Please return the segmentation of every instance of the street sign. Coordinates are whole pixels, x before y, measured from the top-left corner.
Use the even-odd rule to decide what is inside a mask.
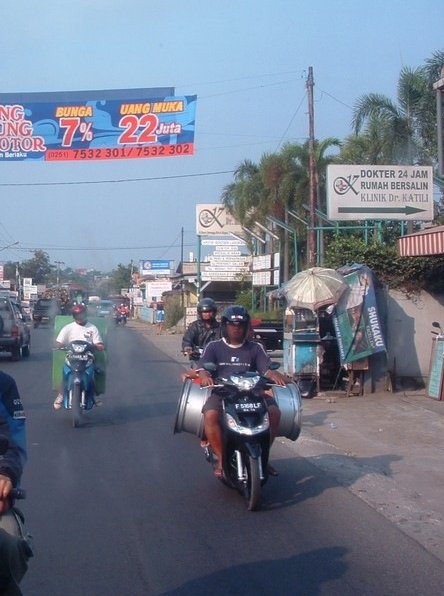
[[[327,217],[331,220],[411,220],[432,221],[434,216],[433,201],[433,168],[428,166],[362,165],[329,165],[327,169]]]
[[[243,233],[242,227],[238,221],[230,214],[226,207],[220,204],[198,204],[196,207],[196,231],[197,235],[212,235],[229,234],[231,233],[239,235]]]

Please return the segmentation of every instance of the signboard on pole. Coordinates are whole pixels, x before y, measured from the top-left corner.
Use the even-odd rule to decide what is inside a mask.
[[[144,89],[104,91],[13,94],[0,94],[0,161],[87,161],[181,156],[194,155],[194,141],[195,115],[197,96],[174,96],[174,88]]]
[[[139,270],[140,276],[148,276],[167,275],[171,274],[170,260],[141,260],[139,263]]]
[[[327,216],[329,220],[414,220],[429,221],[433,220],[433,167],[425,166],[363,165],[328,165],[327,170]]]
[[[210,235],[229,234],[231,233],[239,235],[243,233],[242,227],[223,205],[219,204],[200,204],[196,206],[196,235]]]

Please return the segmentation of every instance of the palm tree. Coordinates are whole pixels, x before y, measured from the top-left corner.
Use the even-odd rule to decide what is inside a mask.
[[[397,104],[384,95],[373,93],[363,96],[356,102],[352,123],[356,135],[366,126],[365,133],[375,136],[375,127],[379,129],[382,153],[379,155],[393,163],[430,163],[431,158],[428,139],[424,134],[423,123],[428,119],[430,112],[430,96],[432,92],[428,80],[427,72],[425,66],[414,69],[405,66],[400,73],[397,92]]]

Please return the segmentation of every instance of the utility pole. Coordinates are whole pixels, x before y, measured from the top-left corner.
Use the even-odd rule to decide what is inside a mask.
[[[308,251],[308,266],[312,267],[316,265],[316,233],[315,229],[316,223],[317,191],[317,180],[316,169],[317,167],[315,153],[314,120],[314,112],[313,89],[314,85],[313,68],[309,66],[309,71],[307,81],[308,109],[309,117],[309,209]]]
[[[441,68],[440,79],[433,84],[433,87],[436,92],[437,120],[438,155],[439,176],[444,178],[444,66]]]
[[[62,261],[55,261],[56,266],[57,264],[56,281],[56,285],[58,288],[59,284],[59,278],[60,266],[66,264]]]
[[[183,264],[184,258],[184,229],[182,226],[181,231],[181,275],[182,273],[181,282],[181,304],[182,310],[184,307],[184,281],[185,283],[184,276],[184,262]]]

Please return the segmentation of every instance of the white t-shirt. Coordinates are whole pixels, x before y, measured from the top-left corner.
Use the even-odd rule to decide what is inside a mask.
[[[55,341],[65,346],[73,341],[78,340],[86,341],[92,344],[104,343],[96,326],[88,322],[84,325],[79,325],[77,322],[73,321],[62,328]]]

